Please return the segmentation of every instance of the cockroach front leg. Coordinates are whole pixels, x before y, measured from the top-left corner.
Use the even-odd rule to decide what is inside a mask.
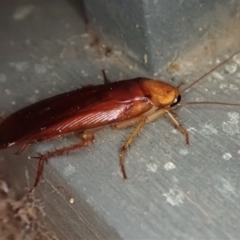
[[[179,119],[179,116],[175,111],[171,110],[171,113],[175,120],[176,118],[176,120]]]
[[[141,115],[141,117],[137,117],[133,119],[127,120],[116,124],[112,124],[111,127],[114,129],[121,129],[133,126],[134,125],[135,125],[141,121],[142,117]]]
[[[173,115],[169,110],[165,110],[165,111],[167,114],[167,115],[169,118],[173,123],[176,128],[184,135],[186,140],[186,144],[189,145],[189,135],[186,129],[180,125],[176,119]]]
[[[112,125],[113,128],[120,129],[125,128],[138,124],[143,118],[143,116],[141,116],[131,119],[115,124]],[[144,123],[149,123],[155,120],[161,116],[161,115],[165,114],[165,109],[157,109],[157,110],[148,113],[147,112],[145,116],[146,118],[146,122]]]
[[[56,151],[49,152],[45,154],[41,155],[41,154],[37,157],[32,157],[34,158],[38,158],[39,160],[37,174],[34,185],[30,190],[29,192],[32,192],[37,186],[39,182],[43,171],[44,163],[46,161],[52,157],[59,156],[65,153],[79,148],[86,147],[92,144],[94,140],[94,135],[93,133],[85,132],[80,135],[81,141],[80,143],[75,144],[68,147],[66,147],[59,149],[54,150]]]
[[[123,146],[120,150],[120,165],[121,171],[123,175],[124,180],[128,179],[127,178],[127,177],[124,165],[125,157],[125,155],[126,151],[132,142],[138,134],[143,126],[145,125],[147,118],[148,117],[142,117],[142,118],[139,122],[139,123],[132,134],[131,135]]]

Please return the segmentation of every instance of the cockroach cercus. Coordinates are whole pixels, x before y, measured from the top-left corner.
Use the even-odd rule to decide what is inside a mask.
[[[17,153],[21,153],[29,144],[37,142],[50,140],[73,133],[78,132],[81,139],[79,143],[44,154],[39,154],[38,158],[39,160],[37,174],[32,191],[38,185],[43,169],[45,161],[52,157],[57,156],[75,149],[88,146],[94,141],[94,132],[100,128],[109,125],[118,128],[122,128],[135,125],[135,129],[120,150],[120,167],[124,179],[127,179],[124,164],[125,155],[126,151],[134,139],[145,124],[153,121],[162,115],[166,115],[177,129],[185,136],[186,144],[189,145],[189,139],[188,132],[178,122],[171,110],[177,106],[183,105],[200,104],[215,104],[235,106],[240,106],[240,103],[238,104],[215,102],[190,102],[180,103],[181,99],[181,93],[183,93],[226,62],[240,51],[238,51],[220,64],[208,72],[181,91],[176,87],[164,82],[146,78],[138,78],[125,80],[114,82],[110,82],[103,71],[105,84],[101,85],[91,85],[46,99],[26,107],[12,114],[0,123],[0,149],[7,148],[18,144],[20,147]]]

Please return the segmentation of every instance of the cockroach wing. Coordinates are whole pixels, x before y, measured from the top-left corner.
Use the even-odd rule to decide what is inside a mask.
[[[14,113],[5,119],[0,125],[0,148],[5,148],[17,144],[21,144],[50,139],[63,135],[78,131],[82,131],[96,128],[133,118],[140,115],[149,110],[152,106],[151,102],[144,95],[139,85],[140,78],[116,82],[105,85],[91,86],[65,93],[46,99],[24,108]]]

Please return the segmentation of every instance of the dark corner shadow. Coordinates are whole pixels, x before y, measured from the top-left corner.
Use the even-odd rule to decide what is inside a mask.
[[[88,20],[87,15],[85,9],[85,7],[84,0],[67,0],[79,14],[82,19],[86,25],[88,24]]]

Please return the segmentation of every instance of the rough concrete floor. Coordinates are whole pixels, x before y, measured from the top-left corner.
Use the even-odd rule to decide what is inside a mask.
[[[69,153],[67,156],[51,159],[45,169],[43,179],[35,194],[45,202],[49,226],[58,233],[59,239],[184,239],[239,239],[240,164],[240,148],[239,144],[240,134],[240,107],[206,106],[179,107],[178,112],[181,122],[190,133],[190,147],[186,146],[182,135],[164,118],[146,126],[128,151],[126,167],[129,178],[128,182],[123,182],[118,166],[118,151],[126,138],[131,133],[132,129],[117,131],[107,128],[96,133],[95,143],[88,148]],[[114,80],[136,77],[143,74],[134,66],[130,66],[119,53],[109,57],[104,56],[95,48],[90,47],[83,22],[76,7],[65,1],[41,1],[21,3],[12,0],[0,3],[1,26],[0,30],[0,110],[3,118],[14,111],[44,98],[75,89],[87,84],[102,84],[100,69],[106,69],[110,78]],[[1,175],[5,177],[18,195],[22,195],[33,184],[37,166],[37,162],[27,157],[75,142],[78,139],[73,137],[30,146],[20,156],[15,156],[16,148],[1,151]],[[239,102],[240,74],[240,55],[236,57],[182,96],[184,101],[214,101]],[[205,67],[189,68],[187,73],[180,77],[188,84],[229,55],[227,50],[224,54],[207,62]],[[180,82],[173,82],[176,86]]]

